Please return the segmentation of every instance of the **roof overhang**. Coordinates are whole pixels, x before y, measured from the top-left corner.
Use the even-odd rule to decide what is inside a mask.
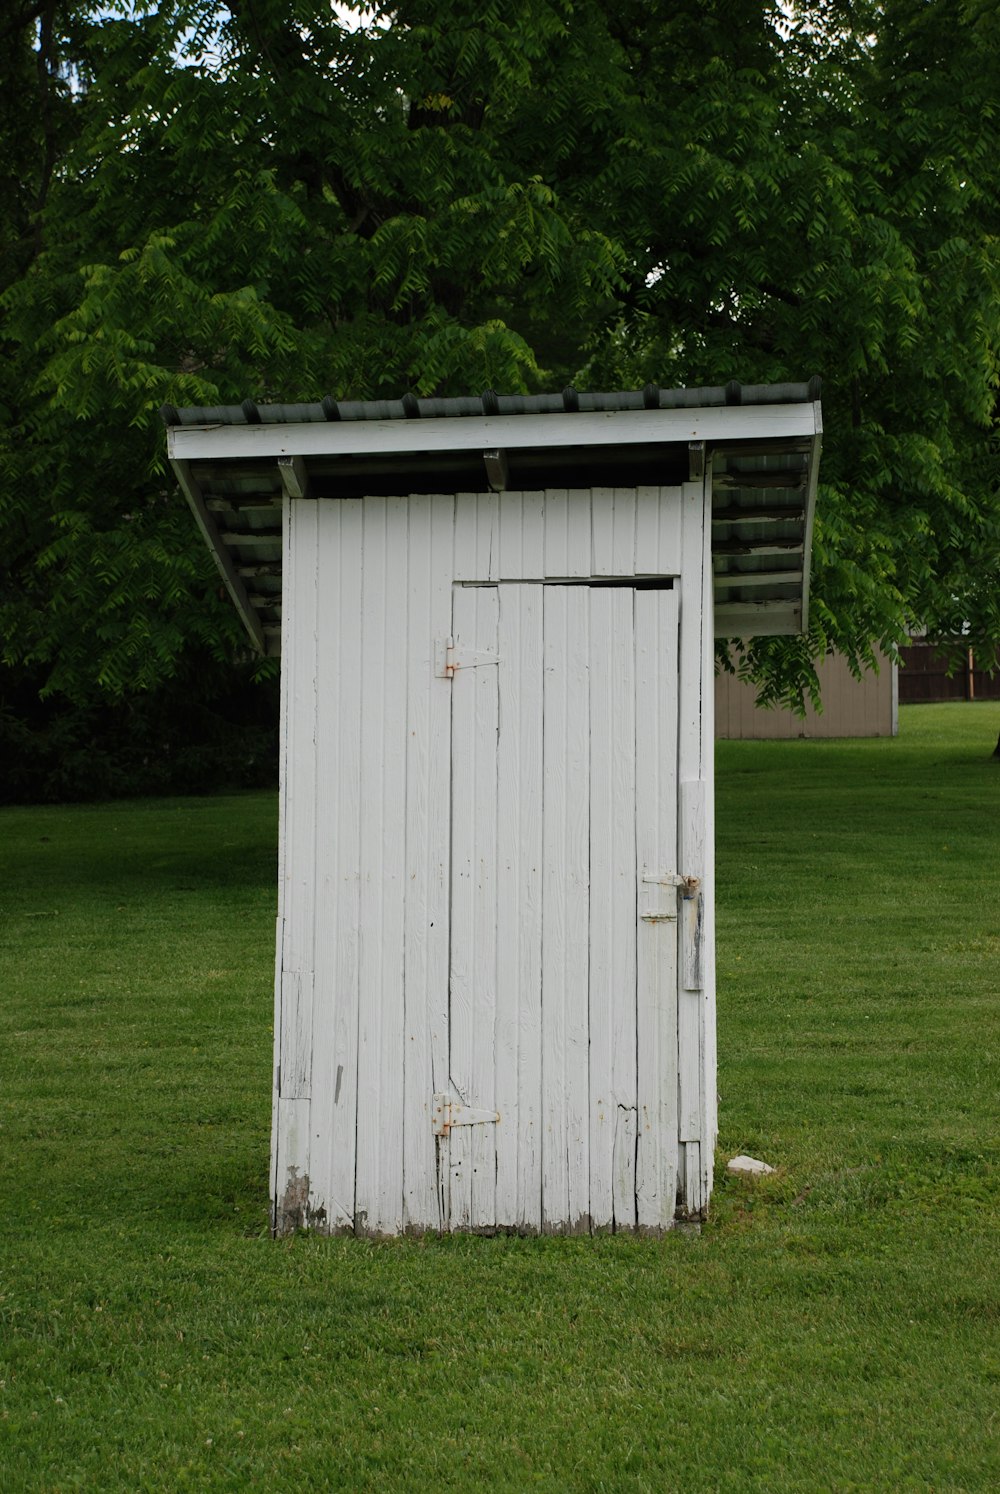
[[[802,632],[807,622],[810,541],[822,426],[816,384],[757,387],[749,403],[738,386],[702,391],[655,391],[656,405],[648,394],[545,396],[523,399],[489,396],[477,400],[293,406],[168,410],[168,451],[174,470],[257,649],[272,654],[280,651],[282,500],[418,493],[675,484],[710,472],[713,492],[712,529],[716,635],[729,637]]]

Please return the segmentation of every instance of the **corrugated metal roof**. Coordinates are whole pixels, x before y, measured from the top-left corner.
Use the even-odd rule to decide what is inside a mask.
[[[724,386],[689,389],[663,389],[650,383],[640,391],[579,393],[570,386],[558,394],[502,395],[490,389],[478,397],[420,398],[408,393],[398,400],[338,401],[329,396],[316,403],[286,404],[260,404],[248,399],[236,406],[188,407],[161,406],[161,414],[167,426],[216,424],[241,425],[335,422],[563,413],[601,413],[638,410],[697,409],[733,406],[814,402],[820,398],[821,381],[817,376],[806,383],[744,385],[735,380]]]
[[[805,626],[808,597],[809,549],[819,450],[819,409],[805,423],[781,417],[781,406],[817,406],[821,380],[805,383],[664,390],[650,384],[640,391],[507,396],[488,391],[480,397],[381,401],[222,406],[163,409],[175,470],[253,640],[260,650],[276,654],[280,649],[282,493],[300,490],[318,498],[390,493],[490,491],[482,448],[505,441],[506,487],[514,492],[682,482],[690,476],[689,437],[707,429],[713,488],[712,541],[716,634],[725,637],[798,632]],[[691,411],[691,419],[645,420],[642,413]],[[412,437],[384,422],[427,422]],[[568,416],[607,416],[599,422],[581,420],[579,446]],[[375,422],[355,440],[343,426],[351,422]],[[523,416],[557,417],[551,424],[522,421]],[[302,430],[325,423],[330,438]],[[538,438],[559,428],[558,442]]]

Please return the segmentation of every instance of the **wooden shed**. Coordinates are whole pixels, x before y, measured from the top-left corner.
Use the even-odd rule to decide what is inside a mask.
[[[281,655],[283,684],[272,1184],[274,1227],[391,1235],[411,1230],[658,1231],[704,1214],[710,1196],[716,1123],[713,922],[713,635],[798,632],[805,624],[810,529],[821,426],[815,385],[511,397],[166,410],[172,464],[257,648]]]

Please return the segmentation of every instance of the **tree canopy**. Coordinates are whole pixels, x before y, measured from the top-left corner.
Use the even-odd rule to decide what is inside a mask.
[[[0,618],[8,676],[81,703],[156,687],[204,660],[240,660],[240,630],[166,467],[158,406],[416,394],[782,381],[823,375],[825,436],[813,566],[811,634],[804,640],[757,640],[741,657],[767,699],[791,699],[810,681],[811,659],[835,646],[860,666],[915,624],[995,646],[1000,636],[1000,509],[994,417],[1000,347],[999,12],[989,0],[812,0],[789,6],[758,0],[506,0],[404,0],[369,10],[313,0],[16,0],[0,25],[0,338],[0,464],[4,581]]]

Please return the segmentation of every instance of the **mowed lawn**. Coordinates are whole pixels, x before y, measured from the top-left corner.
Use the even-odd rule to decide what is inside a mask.
[[[276,811],[271,795],[0,812],[0,1171],[0,1490],[106,1489],[991,1490],[1000,1487],[1000,1146],[1000,762],[990,762],[1000,708],[981,704],[904,708],[894,742],[719,744],[718,839],[721,1144],[713,1217],[702,1233],[663,1240],[433,1239],[376,1244],[308,1237],[273,1243],[266,1230]],[[778,1171],[761,1184],[726,1179],[723,1160],[741,1150],[766,1158]]]

